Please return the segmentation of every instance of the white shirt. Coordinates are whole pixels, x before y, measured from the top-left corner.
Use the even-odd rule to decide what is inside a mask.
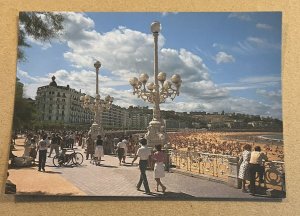
[[[41,139],[38,144],[38,149],[41,150],[47,150],[47,146],[48,148],[46,140]]]
[[[122,142],[119,142],[117,145],[118,148],[124,148],[125,150],[126,146],[126,142],[125,144],[122,140]]]
[[[137,154],[140,158],[140,160],[148,160],[148,159],[151,154],[151,150],[146,146],[142,146],[137,150]]]

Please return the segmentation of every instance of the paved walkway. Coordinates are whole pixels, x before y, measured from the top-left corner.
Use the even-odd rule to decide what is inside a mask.
[[[135,186],[139,179],[139,171],[137,163],[131,166],[132,158],[127,158],[127,164],[119,166],[117,157],[110,155],[105,155],[101,166],[92,165],[89,160],[85,160],[81,166],[73,167],[53,167],[52,158],[47,158],[46,169],[46,173],[39,172],[34,168],[24,168],[17,170],[15,169],[9,170],[11,175],[10,178],[17,186],[17,190],[23,194],[34,194],[35,191],[41,191],[37,194],[78,195],[114,197],[138,197],[153,198],[157,197],[187,199],[188,198],[204,198],[208,199],[213,198],[248,199],[267,199],[263,197],[254,197],[237,189],[228,186],[224,184],[188,176],[177,173],[170,173],[166,172],[166,176],[161,180],[167,188],[166,193],[158,192],[153,191],[156,185],[153,175],[153,171],[147,171],[147,175],[151,191],[155,193],[152,195],[143,194],[143,191],[137,191]],[[83,150],[77,149],[83,153]],[[63,191],[65,186],[67,190]],[[33,185],[32,181],[36,182]],[[62,191],[56,191],[62,189]]]
[[[164,194],[154,191],[156,184],[153,175],[153,171],[147,171],[147,175],[151,191],[155,193],[152,196],[146,195],[142,192],[136,190],[135,186],[139,179],[139,171],[137,163],[132,166],[131,165],[132,158],[127,158],[127,164],[119,166],[117,157],[108,155],[104,156],[101,166],[96,166],[91,164],[90,161],[85,160],[82,166],[70,168],[71,167],[52,167],[53,171],[58,172],[66,179],[88,195],[93,196],[123,196],[146,197],[152,197],[163,196],[169,198],[173,197],[180,198],[246,198],[254,199],[251,195],[244,193],[239,190],[226,185],[176,173],[170,173],[166,172],[166,176],[161,180],[167,186],[167,192]],[[143,186],[140,188],[144,189]]]

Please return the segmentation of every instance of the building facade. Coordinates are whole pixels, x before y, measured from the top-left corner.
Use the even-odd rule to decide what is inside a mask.
[[[52,81],[49,85],[40,87],[37,89],[36,104],[38,112],[38,117],[39,121],[66,124],[90,124],[93,120],[94,114],[90,110],[82,108],[80,101],[80,97],[84,95],[83,93],[79,92],[74,89],[70,88],[69,85],[65,86],[58,86],[55,81],[55,77],[53,75]]]

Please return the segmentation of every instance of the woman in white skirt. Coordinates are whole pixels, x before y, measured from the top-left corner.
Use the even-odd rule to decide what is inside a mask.
[[[158,188],[160,185],[162,188],[163,193],[165,192],[166,188],[162,183],[160,179],[164,177],[165,177],[165,165],[164,167],[165,156],[161,149],[161,145],[156,145],[155,147],[157,151],[157,152],[154,153],[152,157],[155,161],[154,170],[154,177],[157,183],[156,191],[159,191]]]
[[[100,166],[101,161],[101,157],[105,156],[104,155],[103,144],[103,140],[101,139],[101,135],[98,135],[97,138],[97,140],[95,140],[95,152],[94,156],[96,160],[96,165],[99,166]]]

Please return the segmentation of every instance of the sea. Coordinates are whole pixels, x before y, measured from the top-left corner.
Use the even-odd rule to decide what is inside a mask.
[[[277,141],[283,141],[283,134],[279,134],[279,133],[277,134],[266,134],[259,136],[260,138],[272,140]]]

